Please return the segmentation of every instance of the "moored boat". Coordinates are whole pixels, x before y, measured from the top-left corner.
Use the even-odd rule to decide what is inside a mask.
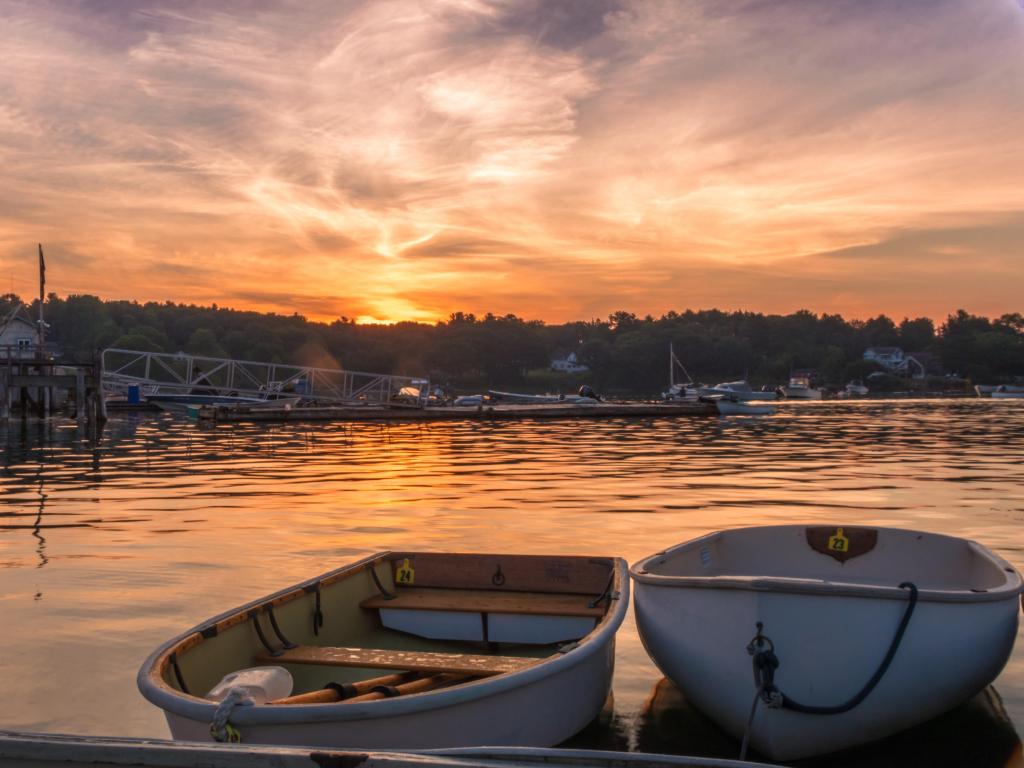
[[[609,691],[614,661],[614,635],[626,612],[629,592],[624,561],[612,558],[384,552],[332,571],[215,617],[173,639],[154,652],[139,671],[138,684],[145,697],[164,711],[174,739],[231,739],[237,732],[245,742],[390,749],[419,749],[497,744],[512,746],[551,746],[575,734],[598,714]]]
[[[853,380],[847,383],[844,390],[847,397],[859,397],[869,395],[869,388],[859,379],[857,380]]]
[[[720,415],[727,416],[754,416],[771,415],[776,412],[776,405],[769,403],[761,403],[732,399],[724,397],[715,398],[715,404]]]
[[[791,378],[788,385],[781,388],[782,394],[788,399],[817,400],[822,400],[823,393],[820,388],[812,387],[808,378],[801,376]]]
[[[703,387],[699,390],[701,395],[706,396],[722,395],[735,400],[777,400],[778,393],[773,390],[754,390],[746,380],[737,381],[720,383],[712,387]]]
[[[270,407],[278,407],[293,406],[301,402],[301,397],[284,395],[264,398],[230,395],[206,394],[153,394],[146,398],[147,402],[157,406],[162,410],[181,413],[188,412],[190,408],[209,406]]]
[[[977,543],[948,536],[886,528],[803,526],[768,526],[713,533],[636,562],[630,572],[636,584],[635,608],[639,632],[651,657],[695,705],[737,739],[748,737],[752,747],[776,760],[798,759],[872,741],[926,720],[961,703],[988,685],[1005,665],[1015,641],[1022,581],[1015,568]]]
[[[1003,385],[995,388],[990,394],[990,397],[996,399],[1024,399],[1024,387],[1020,387],[1011,385]]]

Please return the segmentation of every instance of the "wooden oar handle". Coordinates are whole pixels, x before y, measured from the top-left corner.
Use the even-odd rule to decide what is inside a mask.
[[[394,695],[405,695],[424,692],[471,679],[470,676],[448,673],[442,673],[394,686]],[[343,703],[356,703],[372,701],[389,698],[387,693],[376,691],[372,691],[365,694],[347,699]]]
[[[342,700],[341,695],[336,689],[329,687],[320,690],[294,695],[269,702],[274,705],[332,703]],[[357,697],[367,693],[379,686],[397,686],[403,683],[408,683],[415,677],[415,673],[405,672],[388,675],[356,682],[349,684]]]

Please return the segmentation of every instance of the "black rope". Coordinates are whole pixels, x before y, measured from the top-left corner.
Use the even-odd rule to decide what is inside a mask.
[[[259,639],[271,657],[276,657],[282,655],[283,649],[276,649],[270,644],[265,635],[258,617],[258,609],[252,611],[250,615]]]
[[[374,582],[384,599],[389,600],[393,599],[397,596],[385,588],[382,583],[376,571],[375,565],[372,564],[368,567]]]
[[[190,694],[189,689],[183,677],[176,655],[173,651],[168,658],[173,670],[180,689],[184,694]]]
[[[283,648],[287,650],[293,649],[298,647],[298,645],[289,641],[283,634],[279,626],[274,613],[273,606],[268,604],[266,607],[266,611],[269,617],[271,626],[274,632],[283,645]]]
[[[330,682],[322,687],[326,690],[334,690],[338,695],[340,700],[344,700],[359,695],[359,691],[353,683],[347,682],[344,683]]]
[[[315,636],[318,636],[319,630],[324,624],[324,617],[321,608],[321,599],[320,582],[318,581],[315,585],[315,606],[313,616],[313,632]]]
[[[876,687],[890,666],[898,650],[918,600],[918,588],[911,582],[902,582],[898,588],[909,590],[909,600],[897,630],[881,663],[872,676],[855,695],[842,704],[831,706],[808,705],[794,700],[778,689],[774,683],[774,675],[779,663],[771,640],[762,634],[763,625],[758,621],[757,634],[748,647],[748,651],[752,654],[755,683],[761,693],[762,700],[767,704],[780,703],[783,708],[807,714],[823,715],[840,714],[850,711],[864,701]]]
[[[608,579],[602,592],[595,599],[588,603],[588,608],[595,608],[607,597],[610,605],[612,597],[611,592],[611,588],[614,582],[615,574],[615,570],[613,566],[609,573]]]

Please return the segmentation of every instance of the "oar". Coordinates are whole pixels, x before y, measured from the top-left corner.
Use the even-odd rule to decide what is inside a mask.
[[[342,700],[339,691],[332,687],[319,690],[287,697],[269,702],[274,705],[332,703]],[[407,683],[414,677],[416,673],[403,672],[356,682],[349,684],[356,696],[368,693],[374,688],[380,686],[396,686],[403,683]]]
[[[431,676],[394,686],[397,695],[405,695],[423,692],[449,685],[459,683],[471,679],[470,676],[446,673]],[[386,693],[378,691],[372,691],[362,695],[346,699],[343,703],[358,703],[390,698]]]

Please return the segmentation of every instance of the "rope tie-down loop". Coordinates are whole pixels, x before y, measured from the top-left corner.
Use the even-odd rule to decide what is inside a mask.
[[[918,589],[914,583],[907,581],[899,584],[899,588],[909,590],[909,599],[901,620],[885,655],[875,672],[856,694],[843,703],[827,706],[804,704],[789,697],[774,684],[774,675],[780,664],[771,639],[764,635],[762,621],[756,624],[757,633],[747,646],[747,652],[751,656],[756,691],[752,704],[740,751],[740,760],[745,759],[751,730],[759,701],[769,708],[781,708],[805,714],[820,715],[842,714],[853,709],[863,702],[874,690],[887,672],[900,646],[918,599]]]

